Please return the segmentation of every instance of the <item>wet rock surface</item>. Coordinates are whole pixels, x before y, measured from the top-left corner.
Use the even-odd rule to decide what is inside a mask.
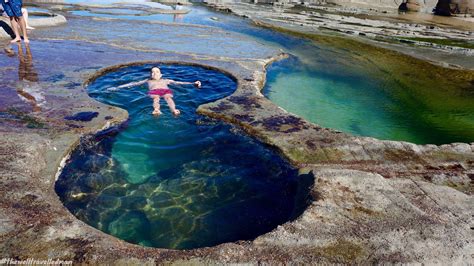
[[[67,120],[78,121],[82,121],[82,122],[86,121],[90,121],[96,117],[97,117],[99,113],[97,112],[80,112],[73,115],[64,117]]]
[[[352,136],[309,123],[279,108],[261,95],[260,90],[265,79],[265,65],[284,56],[261,45],[256,48],[267,51],[264,56],[243,57],[237,52],[230,53],[223,59],[226,49],[213,56],[207,53],[199,55],[175,54],[157,50],[126,47],[121,48],[69,36],[64,32],[47,41],[48,32],[35,33],[44,39],[31,41],[32,65],[25,70],[29,76],[38,76],[36,81],[19,81],[18,71],[19,53],[14,46],[15,57],[2,56],[0,67],[3,94],[0,100],[0,258],[24,258],[72,260],[76,262],[122,264],[169,263],[179,264],[188,263],[336,263],[472,263],[472,202],[474,167],[474,143],[456,143],[442,146],[422,145]],[[238,125],[249,133],[278,150],[304,173],[313,172],[314,184],[311,190],[313,201],[310,207],[297,219],[251,241],[244,241],[185,251],[147,248],[130,244],[88,226],[68,212],[54,192],[54,184],[59,166],[65,163],[63,159],[79,141],[80,137],[123,122],[128,118],[125,111],[99,103],[88,97],[82,83],[106,66],[117,65],[139,61],[184,62],[213,66],[232,74],[239,80],[239,86],[235,93],[227,98],[200,107],[197,112]],[[64,120],[66,115],[95,110],[100,114],[90,121],[80,122]],[[19,85],[33,98],[19,97]],[[141,204],[138,198],[129,200],[124,204]],[[91,163],[91,168],[100,167],[100,159]],[[100,186],[101,182],[90,182],[90,186]]]
[[[376,45],[430,61],[437,64],[450,67],[474,69],[472,62],[474,45],[472,39],[474,32],[474,23],[471,18],[447,18],[425,13],[418,13],[398,14],[397,10],[389,9],[382,12],[376,8],[353,5],[346,3],[340,6],[322,5],[298,6],[283,6],[259,5],[240,3],[209,4],[219,10],[223,9],[240,16],[250,19],[260,26],[279,27],[299,32],[349,36]],[[463,60],[466,56],[470,60]]]

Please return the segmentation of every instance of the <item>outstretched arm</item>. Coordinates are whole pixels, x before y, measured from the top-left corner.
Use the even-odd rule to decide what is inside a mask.
[[[106,90],[108,91],[115,91],[122,88],[126,88],[140,85],[145,83],[149,80],[147,79],[144,80],[136,82],[133,82],[125,84],[115,87],[111,87]]]
[[[147,79],[144,80],[136,82],[133,82],[121,85],[116,87],[116,88],[120,89],[121,88],[125,88],[141,85],[147,82],[149,80]]]
[[[170,84],[192,84],[199,88],[201,87],[201,83],[200,81],[190,82],[184,82],[172,80],[168,80]]]

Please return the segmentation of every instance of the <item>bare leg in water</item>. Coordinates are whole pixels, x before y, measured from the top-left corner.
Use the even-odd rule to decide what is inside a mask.
[[[160,110],[160,105],[159,100],[160,102],[160,97],[159,95],[155,95],[151,97],[153,98],[153,103],[154,111],[151,113],[154,115],[160,115],[162,114]]]
[[[177,108],[176,110],[175,104],[172,98],[171,94],[167,94],[163,96],[165,97],[164,98],[168,104],[169,107],[171,111],[174,115],[179,115],[180,113],[180,112]]]
[[[23,38],[25,43],[29,43],[29,40],[27,36],[26,27],[26,23],[23,17],[10,17],[10,19],[11,25],[15,35],[15,39],[12,40],[11,43],[19,42],[21,41],[19,29],[21,29],[21,30],[23,34]]]

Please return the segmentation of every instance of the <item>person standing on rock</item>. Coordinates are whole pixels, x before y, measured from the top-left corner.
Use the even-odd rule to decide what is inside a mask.
[[[22,41],[21,40],[19,29],[20,29],[23,35],[23,39],[25,43],[29,43],[29,40],[27,36],[27,31],[26,22],[23,16],[22,9],[22,0],[0,0],[3,8],[5,12],[6,12],[10,19],[12,30],[14,31],[15,37],[11,42],[13,43]]]

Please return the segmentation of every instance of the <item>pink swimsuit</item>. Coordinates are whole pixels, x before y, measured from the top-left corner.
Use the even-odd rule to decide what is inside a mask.
[[[167,88],[161,88],[157,89],[154,89],[149,91],[148,94],[151,95],[156,95],[163,96],[167,94],[169,94],[173,95],[173,94],[172,90],[171,90]]]

